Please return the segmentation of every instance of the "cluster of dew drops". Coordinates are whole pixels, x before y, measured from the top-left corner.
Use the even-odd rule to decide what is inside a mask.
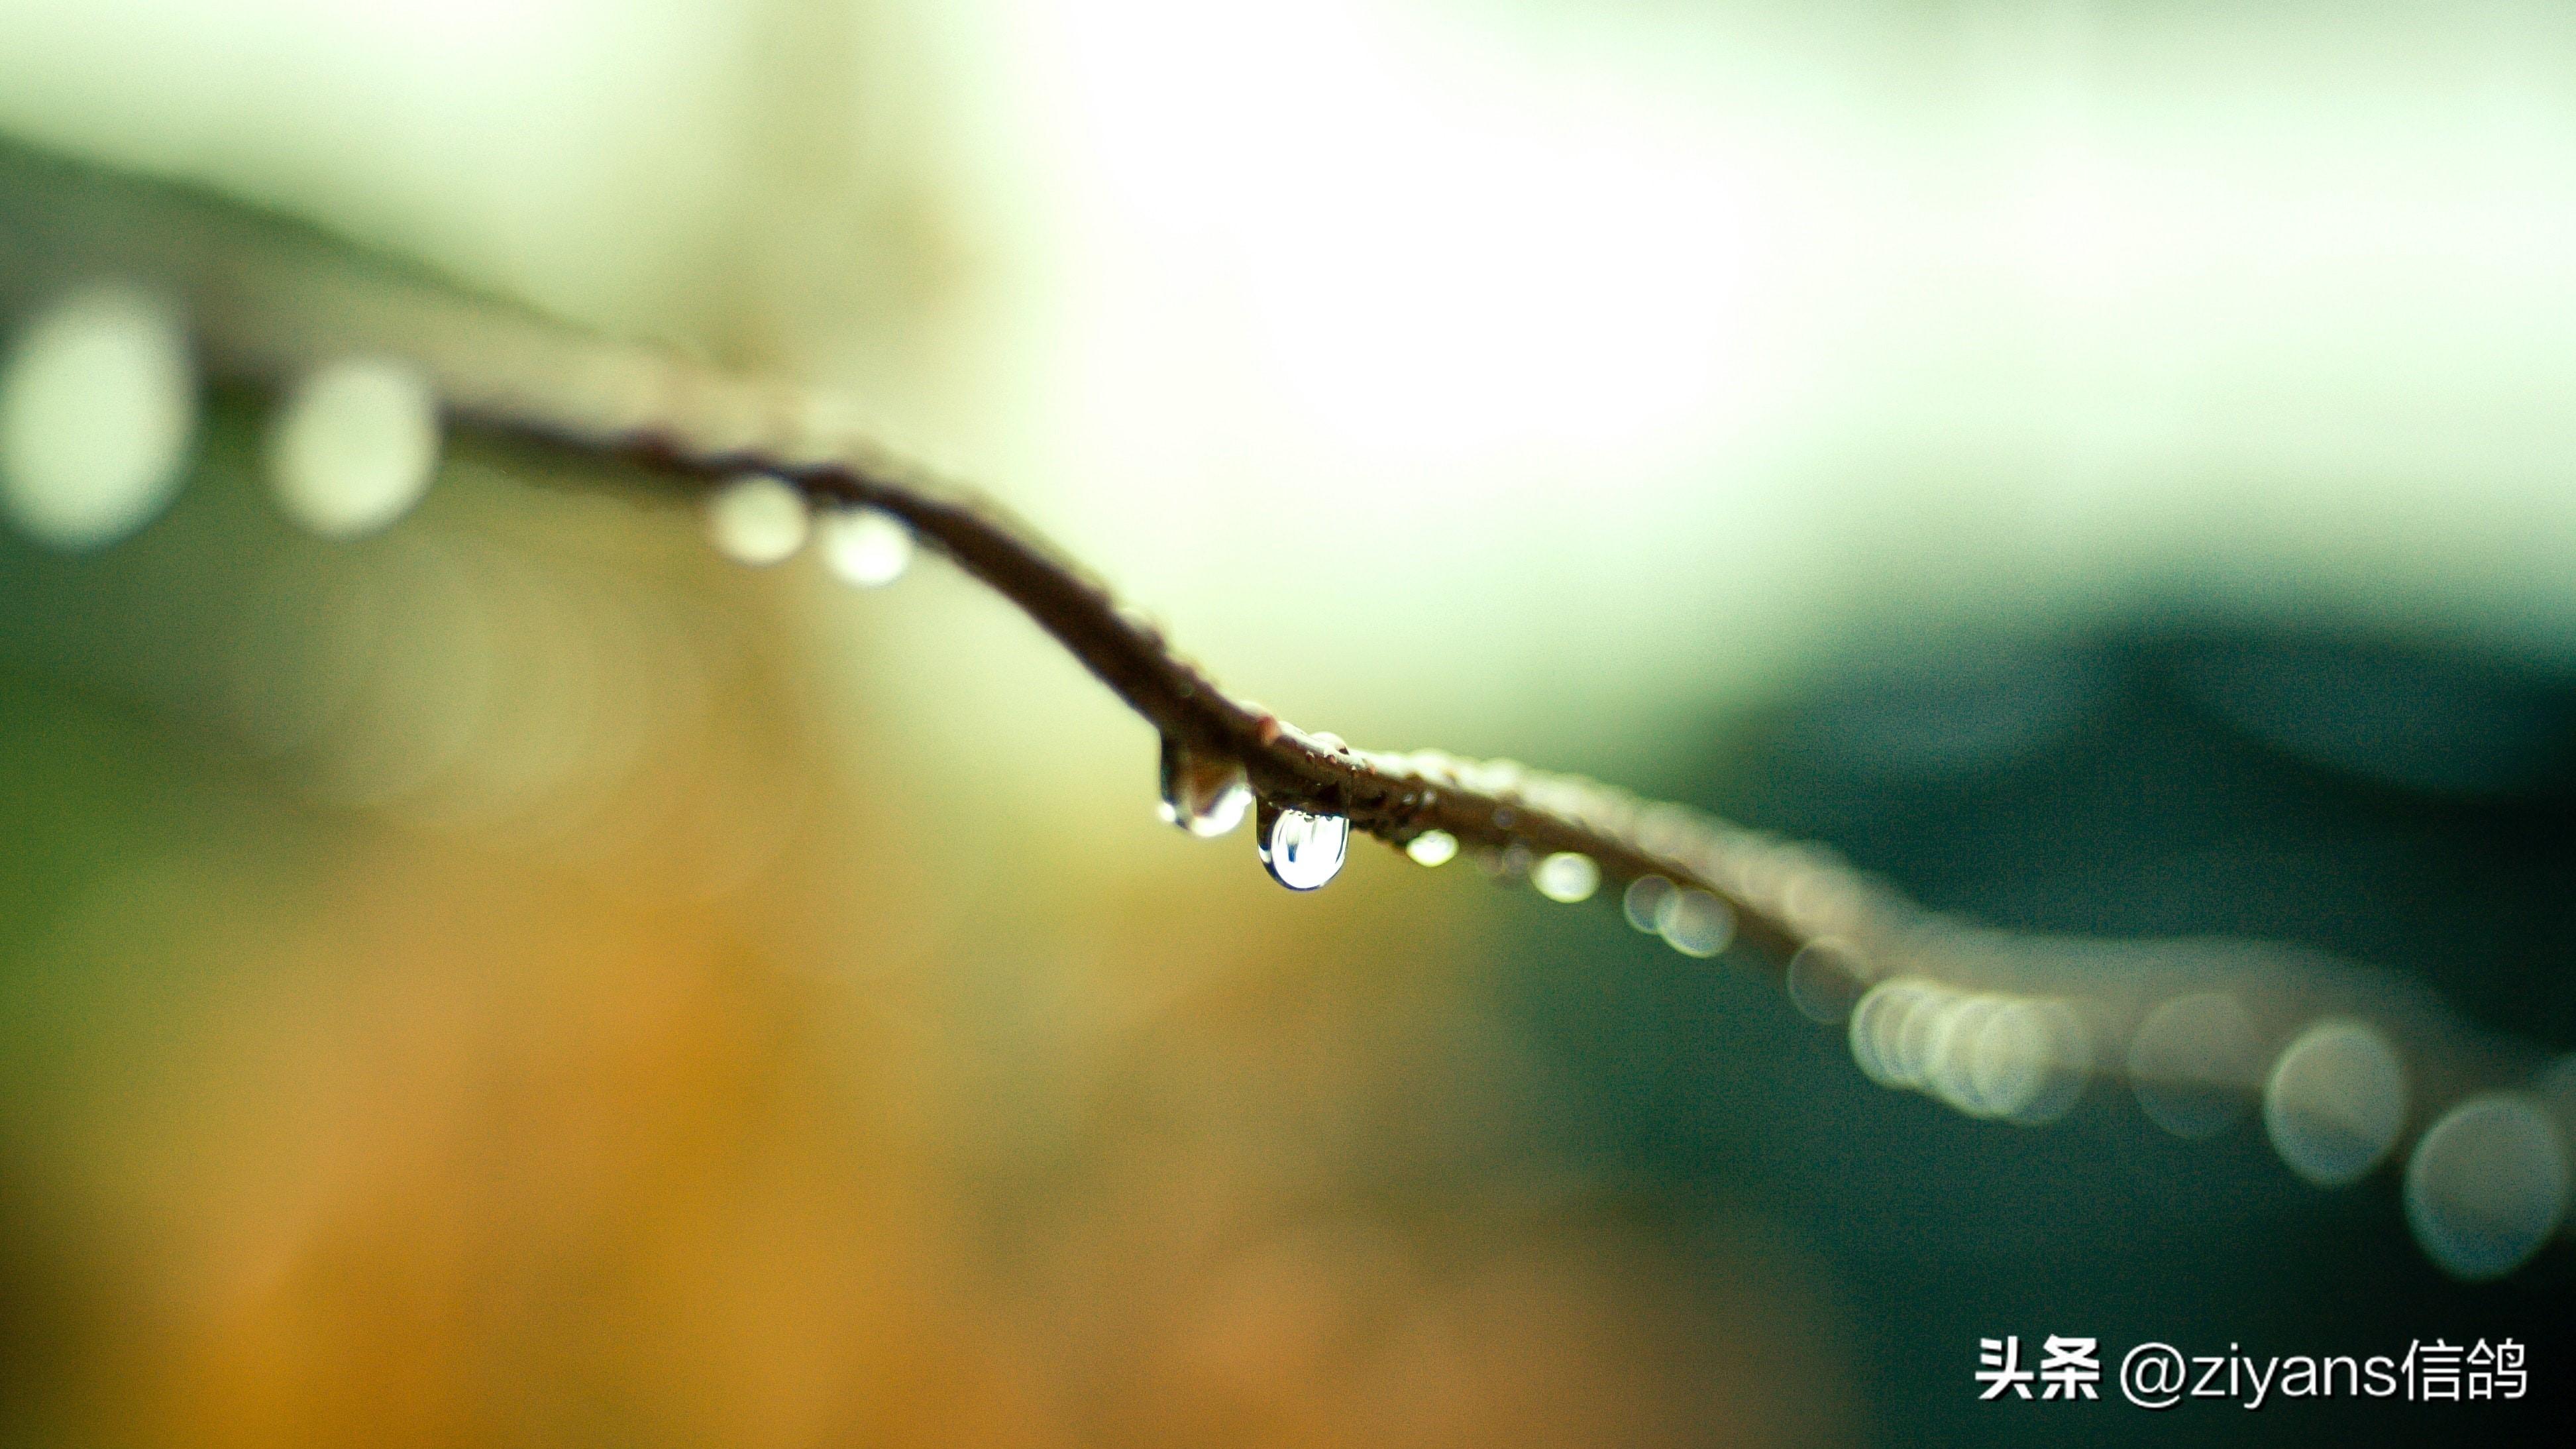
[[[1347,858],[1351,831],[1347,817],[1307,811],[1256,798],[1241,762],[1228,753],[1196,750],[1167,733],[1160,744],[1160,818],[1202,839],[1230,834],[1249,812],[1256,814],[1255,843],[1260,862],[1281,885],[1299,892],[1317,890],[1336,876]],[[1736,934],[1733,913],[1726,903],[1711,893],[1648,874],[1630,883],[1621,902],[1629,923],[1691,957],[1708,959],[1723,951]],[[1568,850],[1539,855],[1516,843],[1486,858],[1487,870],[1499,878],[1525,877],[1536,892],[1553,901],[1572,905],[1593,898],[1603,882],[1600,867],[1589,855]],[[1410,860],[1435,869],[1458,857],[1462,844],[1448,831],[1429,829],[1415,834],[1402,846]],[[1307,737],[1319,749],[1347,750],[1338,736],[1321,732]],[[1424,761],[1431,771],[1450,773],[1460,764],[1442,757]]]
[[[93,552],[132,534],[168,508],[186,474],[201,422],[194,353],[179,309],[154,291],[111,282],[70,291],[17,327],[0,364],[0,514],[26,539],[63,553]],[[2089,1056],[2063,1005],[1971,991],[1917,978],[1859,981],[1819,941],[1789,962],[1790,996],[1817,1021],[1849,1020],[1854,1057],[1875,1082],[1925,1091],[1964,1111],[2037,1125],[2071,1107]],[[431,485],[440,452],[440,398],[427,373],[400,359],[356,354],[315,365],[291,383],[267,428],[263,469],[278,511],[321,538],[352,539],[387,529],[417,507]],[[2475,1280],[2509,1273],[2555,1233],[2570,1202],[2568,1155],[2540,1100],[2576,1102],[2576,1054],[2558,1060],[2537,1093],[2479,1095],[2441,1115],[2414,1146],[2405,1177],[2407,1213],[2425,1249],[2455,1275]],[[2261,1091],[2268,1132],[2293,1170],[2322,1187],[2356,1182],[2394,1149],[2409,1111],[2406,1076],[2392,1042],[2367,1022],[2329,1017],[2299,1034],[2270,1069]],[[705,499],[707,537],[724,556],[750,566],[779,564],[812,544],[834,575],[861,588],[889,584],[904,572],[916,548],[910,529],[889,513],[862,505],[817,505],[780,477],[748,473],[719,484]],[[1257,807],[1256,849],[1269,874],[1289,890],[1314,891],[1336,877],[1349,851],[1350,820],[1256,800],[1240,760],[1164,738],[1160,764],[1161,814],[1196,837],[1225,836]],[[2249,1058],[2256,1050],[2238,1008],[2206,992],[2164,1004],[2139,1027],[2126,1064],[2148,1114],[2178,1136],[2210,1136],[2235,1119],[2229,1093],[2199,1093],[2158,1085],[2217,1075],[2209,1057]],[[1648,875],[1627,885],[1621,902],[1628,922],[1693,958],[1719,955],[1736,934],[1730,907],[1709,892]],[[1512,846],[1477,857],[1497,877],[1523,878],[1552,901],[1581,902],[1598,892],[1603,874],[1590,856]],[[1408,762],[1415,773],[1513,793],[1521,771],[1504,760],[1477,765],[1426,752]],[[1412,860],[1436,868],[1462,853],[1454,835],[1427,829],[1404,843]],[[2069,1071],[2035,1074],[2026,1068],[2052,1060]],[[1317,733],[1314,745],[1346,751],[1339,739]]]
[[[201,429],[196,360],[183,314],[170,298],[148,288],[112,281],[74,289],[37,311],[15,330],[0,366],[0,514],[31,541],[67,554],[95,551],[131,535],[165,511],[176,496]],[[345,540],[382,532],[412,512],[431,488],[441,450],[440,399],[432,378],[415,364],[391,356],[352,354],[311,366],[287,387],[263,440],[263,471],[278,512],[303,530],[326,539]],[[713,489],[705,506],[709,539],[724,556],[753,566],[781,562],[813,540],[833,574],[862,588],[887,584],[903,574],[915,549],[910,530],[882,510],[855,505],[814,508],[800,492],[776,477],[744,474]]]

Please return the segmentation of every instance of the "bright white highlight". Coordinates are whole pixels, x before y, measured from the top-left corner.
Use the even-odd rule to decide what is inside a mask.
[[[19,335],[0,374],[0,509],[23,533],[52,548],[74,551],[102,548],[141,528],[165,508],[178,488],[195,418],[195,381],[188,343],[179,317],[154,297],[119,285],[76,293],[40,314]]]
[[[1542,859],[1532,871],[1532,883],[1539,893],[1554,901],[1572,903],[1586,900],[1597,891],[1602,877],[1598,866],[1590,857],[1576,852],[1557,852]]]
[[[438,400],[427,378],[410,365],[387,359],[357,358],[329,364],[302,378],[280,413],[268,450],[270,479],[279,508],[293,523],[324,538],[351,539],[387,528],[417,505],[431,484],[439,448]]]
[[[810,513],[803,497],[787,483],[766,475],[744,475],[725,484],[707,499],[707,525],[709,538],[718,551],[737,562],[757,566],[776,564],[797,553],[805,544],[811,527]]]
[[[830,570],[843,580],[860,587],[873,588],[893,582],[905,572],[916,548],[912,533],[901,521],[877,508],[847,507],[826,511],[817,526],[818,545]]]

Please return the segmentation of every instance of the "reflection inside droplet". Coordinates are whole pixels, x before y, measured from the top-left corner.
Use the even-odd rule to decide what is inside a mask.
[[[1579,902],[1590,898],[1600,885],[1600,868],[1589,856],[1576,852],[1556,852],[1545,857],[1532,868],[1531,878],[1534,889],[1551,900],[1566,903]]]
[[[330,363],[303,377],[282,407],[269,442],[268,472],[279,507],[298,526],[326,538],[354,538],[387,527],[414,507],[430,486],[439,444],[437,400],[429,382],[416,368],[392,360],[359,358]]]
[[[1239,825],[1253,798],[1242,764],[1231,755],[1195,753],[1169,735],[1162,738],[1160,761],[1161,818],[1199,837],[1223,836]]]
[[[1350,822],[1343,816],[1313,814],[1290,808],[1275,807],[1266,802],[1260,806],[1257,838],[1259,857],[1274,878],[1291,890],[1308,891],[1320,888],[1337,874],[1347,855]]]
[[[774,564],[793,555],[805,544],[811,521],[805,500],[793,487],[774,477],[753,474],[734,478],[713,492],[706,503],[708,538],[723,555],[740,563],[758,566]]]
[[[2253,1024],[2241,1005],[2224,993],[2194,993],[2165,1002],[2147,1015],[2132,1037],[2127,1066],[2133,1092],[2152,1121],[2178,1136],[2194,1139],[2212,1137],[2230,1128],[2246,1111],[2263,1073],[2261,1049]]]
[[[2570,1185],[2566,1150],[2554,1125],[2534,1101],[2517,1095],[2493,1094],[2467,1100],[2435,1123],[2418,1142],[2406,1171],[2404,1195],[2408,1221],[2425,1253],[2452,1275],[2472,1281],[2501,1277],[2524,1263],[2554,1233],[2567,1207]]]
[[[1444,831],[1428,829],[1407,842],[1405,849],[1409,858],[1426,867],[1436,867],[1446,863],[1455,857],[1459,849],[1459,844],[1455,837]]]
[[[905,572],[915,550],[914,536],[902,521],[880,509],[863,506],[845,506],[826,510],[817,526],[817,542],[827,565],[837,577],[860,587],[878,587],[894,581]]]
[[[2368,1173],[2393,1146],[2406,1114],[2405,1075],[2393,1049],[2379,1029],[2359,1020],[2339,1018],[2318,1022],[2301,1033],[2281,1055],[2265,1084],[2264,1117],[2267,1133],[2283,1161],[2303,1179],[2325,1188],[2346,1185]]]

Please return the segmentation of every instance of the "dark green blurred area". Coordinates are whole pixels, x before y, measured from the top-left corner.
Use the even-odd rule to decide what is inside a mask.
[[[2575,1266],[2563,1241],[2510,1281],[2463,1287],[2429,1265],[2408,1238],[2391,1171],[2334,1194],[2303,1185],[2274,1159],[2254,1118],[2211,1142],[2181,1142],[2153,1128],[2116,1081],[2096,1081],[2074,1115],[2040,1132],[1968,1120],[1922,1097],[1879,1091],[1854,1072],[1840,1033],[1791,1014],[1758,975],[1721,962],[1680,966],[1650,938],[1605,942],[1594,923],[1512,904],[1530,943],[1512,986],[1530,1030],[1547,1040],[1572,1091],[1555,1129],[1573,1153],[1655,1201],[1746,1203],[1797,1229],[1827,1265],[1838,1321],[1851,1336],[1874,1442],[2411,1443],[2458,1433],[2483,1442],[2556,1442],[2569,1421],[2564,1364],[2576,1353]],[[2576,1032],[2576,682],[2481,652],[2340,629],[2200,620],[2176,613],[2060,640],[1938,640],[1901,662],[1847,666],[1761,716],[1731,721],[1721,745],[1662,782],[1680,799],[1834,846],[1935,906],[2010,927],[2117,937],[2222,934],[2296,942],[2407,973],[2478,1019],[2564,1049]],[[2409,1340],[2520,1338],[2535,1364],[2530,1398],[2511,1407],[2276,1401],[2253,1413],[2216,1400],[2153,1415],[2124,1404],[1977,1403],[1976,1338],[2020,1334],[2028,1354],[2048,1333],[2100,1337],[2107,1352],[2152,1339],[2197,1352],[2402,1354]]]

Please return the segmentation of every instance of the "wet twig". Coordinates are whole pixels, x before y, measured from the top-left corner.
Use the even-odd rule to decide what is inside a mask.
[[[2406,1085],[2366,1170],[2464,1096],[2527,1084],[2548,1060],[2539,1047],[2473,1026],[2419,989],[2380,973],[2281,947],[2240,942],[2088,943],[1982,930],[1927,913],[1834,856],[1593,782],[1441,755],[1356,749],[1229,695],[1106,587],[1004,514],[883,457],[816,395],[595,338],[361,253],[308,229],[194,194],[0,150],[0,306],[19,312],[66,285],[108,274],[169,291],[190,316],[205,371],[219,381],[268,390],[351,354],[398,357],[430,375],[451,424],[632,464],[640,477],[699,492],[751,473],[785,480],[816,506],[880,509],[1026,614],[1192,761],[1236,768],[1265,806],[1332,818],[1430,861],[1455,850],[1570,899],[1606,883],[1636,921],[1693,954],[1712,954],[1732,937],[1754,945],[1810,1015],[1837,1021],[1867,995],[1885,1008],[1853,1021],[1854,1054],[1880,1081],[1922,1089],[1976,1114],[2036,1121],[2063,1111],[2087,1078],[2116,1071],[2141,1090],[2260,1095],[2285,1047],[2328,1017],[2365,1022],[2405,1065]]]

